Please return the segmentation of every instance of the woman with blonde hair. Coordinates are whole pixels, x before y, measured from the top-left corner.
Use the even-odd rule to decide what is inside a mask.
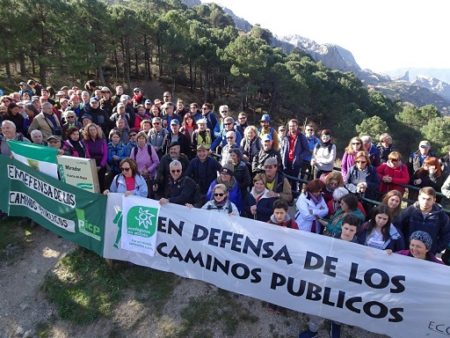
[[[350,167],[352,167],[355,163],[355,156],[357,152],[363,150],[362,142],[361,138],[357,137],[353,137],[350,141],[348,145],[345,150],[345,152],[342,158],[341,165],[341,171],[342,175],[346,180]]]
[[[382,200],[382,204],[386,205],[389,209],[390,214],[392,219],[392,223],[396,224],[399,219],[400,214],[402,209],[401,210],[402,195],[399,191],[395,190],[392,190],[387,193],[384,196]]]

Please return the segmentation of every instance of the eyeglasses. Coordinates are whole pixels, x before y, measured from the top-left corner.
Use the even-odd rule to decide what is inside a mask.
[[[214,193],[214,196],[217,197],[222,197],[226,194],[222,193]]]
[[[171,170],[171,173],[181,173],[181,169],[173,169],[175,170]]]
[[[272,169],[277,167],[277,165],[266,165],[265,164],[264,169]]]
[[[355,163],[365,164],[368,162],[366,161],[355,161]]]
[[[132,168],[128,167],[123,167],[122,166],[121,171],[126,171],[127,172]]]

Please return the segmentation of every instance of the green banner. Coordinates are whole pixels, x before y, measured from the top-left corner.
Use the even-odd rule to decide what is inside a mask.
[[[4,179],[1,183],[0,209],[7,212],[10,216],[19,216],[28,217],[49,230],[61,236],[101,255],[103,250],[105,215],[107,197],[99,194],[94,194],[59,181],[35,170],[15,160],[0,155],[0,171],[6,174]]]

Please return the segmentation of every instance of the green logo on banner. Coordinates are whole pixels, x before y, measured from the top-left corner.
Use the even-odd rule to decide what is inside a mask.
[[[136,206],[129,209],[127,216],[127,234],[148,238],[154,235],[156,231],[156,218],[158,210],[157,208],[145,207],[140,206]]]
[[[101,241],[101,230],[99,226],[91,224],[87,219],[86,219],[84,210],[76,208],[75,210],[78,220],[78,225],[80,233],[82,233],[98,241]]]

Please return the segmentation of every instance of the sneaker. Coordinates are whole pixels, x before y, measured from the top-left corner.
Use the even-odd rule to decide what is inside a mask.
[[[318,338],[318,332],[313,332],[308,329],[308,330],[301,333],[300,332],[299,338]]]
[[[330,334],[330,338],[340,338],[341,325],[334,322],[331,322]]]

